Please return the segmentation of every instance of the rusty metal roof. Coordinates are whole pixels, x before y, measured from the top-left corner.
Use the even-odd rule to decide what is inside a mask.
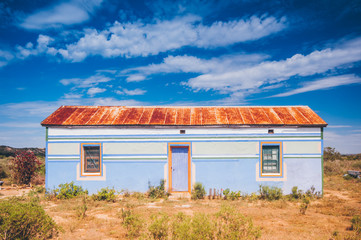
[[[214,107],[159,107],[155,106],[149,107],[102,106],[62,106],[40,123],[44,126],[138,126],[142,126],[146,125],[151,126],[173,126],[177,125],[186,126],[236,125],[249,125],[262,126],[267,125],[278,126],[327,126],[327,123],[321,119],[318,115],[307,106],[258,106],[224,107],[220,106]]]

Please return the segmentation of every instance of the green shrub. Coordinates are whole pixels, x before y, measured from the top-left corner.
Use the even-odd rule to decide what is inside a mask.
[[[80,186],[75,185],[74,182],[69,183],[61,184],[60,184],[58,189],[54,189],[52,192],[52,194],[55,198],[60,199],[68,199],[73,198],[80,195],[89,193],[86,191],[88,190],[82,190],[84,189]]]
[[[96,194],[94,194],[90,197],[95,201],[102,201],[115,202],[116,198],[115,192],[117,192],[113,189],[103,188]]]
[[[359,215],[355,215],[351,220],[352,225],[351,226],[351,230],[354,230],[356,233],[357,234],[361,235],[361,217]]]
[[[144,221],[142,219],[139,215],[135,214],[130,210],[126,210],[122,209],[121,217],[122,219],[122,224],[126,227],[127,231],[127,237],[132,239],[140,236],[144,225]]]
[[[133,192],[130,196],[133,198],[135,198],[139,200],[141,200],[145,198],[145,194],[140,192]]]
[[[162,179],[159,186],[152,186],[149,181],[148,184],[148,195],[149,197],[154,199],[167,197],[169,195],[165,190],[165,181],[166,180]]]
[[[325,161],[329,161],[342,160],[341,155],[335,148],[329,147],[325,147],[324,150],[323,154],[324,158]]]
[[[254,227],[252,219],[248,218],[244,216],[238,212],[231,206],[223,205],[220,210],[216,215],[218,217],[216,225],[216,233],[217,239],[256,239],[261,236],[261,232],[259,227]]]
[[[283,194],[282,191],[283,190],[279,188],[274,186],[270,187],[268,186],[260,185],[259,187],[260,199],[266,200],[270,200],[270,201],[274,200],[278,200],[282,198]]]
[[[239,191],[230,191],[230,189],[228,188],[223,191],[224,199],[227,200],[237,200],[241,198],[241,192]]]
[[[148,228],[148,230],[152,239],[157,239],[161,240],[163,239],[167,239],[169,232],[168,234],[169,228],[169,217],[164,213],[159,213],[155,215],[152,215],[151,218],[151,223]]]
[[[304,195],[302,198],[302,202],[300,206],[300,213],[303,215],[305,215],[310,203],[310,197],[308,195]]]
[[[292,189],[292,193],[290,197],[292,198],[290,199],[299,199],[301,198],[303,194],[302,190],[299,190],[297,186],[294,186]]]
[[[194,185],[191,198],[195,200],[198,199],[203,199],[206,194],[206,192],[204,186],[203,187],[202,183],[196,182]]]
[[[45,239],[49,238],[53,236],[58,232],[58,228],[54,221],[48,216],[40,205],[36,201],[28,202],[22,202],[20,199],[14,198],[13,199],[1,201],[0,204],[0,239]]]

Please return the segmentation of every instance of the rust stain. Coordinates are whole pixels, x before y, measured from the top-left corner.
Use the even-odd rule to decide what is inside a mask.
[[[183,110],[183,117],[182,124],[179,125],[191,125],[191,108],[182,108]]]
[[[325,122],[315,113],[308,107],[296,107],[296,109],[302,113],[312,124],[326,124],[326,122]]]
[[[250,111],[254,120],[255,120],[255,124],[271,124],[270,120],[268,118],[264,112],[263,112],[262,108],[256,107],[254,108],[249,108]]]
[[[204,107],[206,108],[202,108],[202,125],[207,125],[218,124],[217,121],[215,113],[215,109],[211,107]]]
[[[165,118],[165,123],[163,124],[168,125],[174,125],[176,124],[177,110],[176,108],[167,108],[167,110]]]
[[[149,123],[151,125],[164,125],[165,120],[166,108],[155,108],[153,112],[152,116]]]
[[[225,109],[226,108],[221,107],[219,108],[214,108],[216,113],[215,114],[217,122],[217,124],[229,125],[227,124],[229,124],[227,112]]]
[[[125,108],[121,110],[116,116],[112,124],[113,125],[122,125],[124,121],[127,117],[131,111],[131,109],[129,109]]]
[[[82,116],[82,113],[87,109],[84,107],[78,107],[62,124],[63,125],[76,125],[72,123]]]
[[[297,120],[298,124],[311,124],[311,122],[296,109],[298,108],[292,107],[288,107],[288,110],[293,117]]]
[[[227,115],[228,123],[231,124],[244,124],[243,119],[238,109],[239,108],[231,107],[226,107],[225,110]]]
[[[131,125],[138,124],[139,121],[142,114],[144,110],[143,108],[131,108],[130,110],[129,108],[129,113],[125,120],[124,120],[123,124],[126,125]]]
[[[191,125],[202,125],[202,108],[198,107],[197,108],[193,107],[192,109],[191,107]]]
[[[175,124],[178,125],[185,125],[183,124],[184,114],[184,108],[177,108],[176,111],[176,117]]]
[[[143,125],[147,125],[150,121],[152,114],[154,110],[153,108],[144,108],[143,114],[142,115],[140,119],[139,120],[138,124]]]
[[[274,124],[278,124],[282,125],[283,123],[280,118],[279,118],[277,114],[273,109],[274,108],[262,108],[264,112],[267,116],[270,121]]]
[[[65,106],[59,108],[52,114],[41,123],[41,124],[46,125],[60,125],[77,109],[75,108]]]
[[[276,107],[278,108],[273,108],[273,109],[285,125],[295,125],[299,123],[297,121],[288,110],[286,107]]]
[[[95,108],[85,108],[82,113],[78,118],[74,119],[71,124],[74,125],[85,125],[89,120],[97,111],[99,109]]]
[[[125,107],[121,106],[117,107],[103,106],[62,106],[44,120],[41,124],[45,126],[56,125],[62,125],[66,126],[77,125],[97,126],[102,125],[191,125],[197,126],[206,125],[301,125],[320,125],[325,126],[328,124],[320,118],[316,113],[306,106],[282,107]]]
[[[252,115],[249,109],[250,108],[241,107],[243,108],[238,108],[238,110],[242,117],[244,122],[244,124],[256,124],[255,120],[254,120]]]

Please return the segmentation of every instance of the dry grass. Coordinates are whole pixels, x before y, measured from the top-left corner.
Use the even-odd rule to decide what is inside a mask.
[[[358,170],[352,166],[359,166],[358,161],[336,161],[325,163],[325,167],[332,170],[326,173],[324,180],[324,197],[320,199],[313,199],[304,216],[299,213],[301,201],[280,200],[276,201],[251,200],[210,200],[206,199],[193,201],[184,199],[178,200],[154,200],[146,198],[132,197],[119,199],[115,202],[94,201],[89,198],[86,202],[87,209],[84,218],[79,218],[79,211],[84,203],[81,197],[67,200],[42,200],[41,203],[47,212],[63,229],[58,239],[127,239],[127,230],[122,223],[122,209],[127,209],[140,216],[145,228],[150,224],[152,215],[161,212],[173,216],[180,212],[192,217],[196,213],[215,214],[223,204],[231,205],[239,212],[248,217],[252,218],[255,225],[261,227],[262,234],[261,239],[343,239],[354,234],[348,229],[351,225],[350,219],[356,215],[361,215],[361,181],[356,179],[345,180],[342,176],[347,169]],[[5,196],[7,191],[1,191]],[[349,239],[358,239],[355,236]]]

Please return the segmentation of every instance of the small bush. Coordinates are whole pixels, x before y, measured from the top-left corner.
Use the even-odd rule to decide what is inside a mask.
[[[86,212],[88,208],[87,205],[87,196],[84,194],[82,198],[82,200],[81,205],[77,208],[77,212],[76,213],[78,218],[80,219],[84,219],[86,216]]]
[[[272,186],[272,187],[261,185],[260,184],[259,193],[260,193],[259,198],[265,200],[270,200],[270,201],[274,200],[278,200],[282,198],[283,194],[281,189],[277,187]]]
[[[172,224],[172,236],[174,240],[177,240],[190,239],[190,230],[192,226],[191,225],[191,217],[190,217],[186,215],[182,212],[179,212],[175,217],[175,218]]]
[[[361,170],[361,161],[358,161],[352,164],[352,168]]]
[[[324,154],[323,152],[325,162],[326,161],[330,161],[341,160],[342,158],[341,159],[341,155],[335,148],[329,147],[325,147],[324,150]]]
[[[225,205],[221,207],[219,212],[214,215],[207,215],[200,213],[196,213],[193,217],[187,216],[182,213],[178,213],[172,223],[172,239],[190,239],[194,240],[213,239],[255,239],[261,236],[260,228],[254,226],[252,220],[243,216],[243,215],[239,213],[232,207]]]
[[[102,201],[115,202],[116,198],[115,191],[114,189],[103,188],[96,194],[94,194],[90,197],[95,201]]]
[[[49,238],[53,236],[58,232],[58,228],[54,221],[46,214],[44,210],[36,201],[28,202],[23,202],[19,199],[13,198],[13,199],[0,202],[0,239],[45,239]]]
[[[227,190],[226,188],[223,192],[224,198],[226,200],[237,200],[241,198],[241,192],[239,191],[229,191],[231,190],[227,188]]]
[[[217,227],[216,231],[217,239],[256,239],[261,236],[261,232],[259,227],[255,227],[251,218],[247,218],[235,210],[233,207],[224,205],[221,209],[216,215],[218,217],[216,227]]]
[[[8,175],[4,168],[2,168],[4,167],[0,165],[0,179],[3,179],[8,177]]]
[[[148,195],[149,197],[154,199],[167,197],[169,195],[165,190],[165,181],[166,180],[162,179],[159,186],[152,186],[149,181],[148,184]]]
[[[361,217],[359,215],[355,215],[351,220],[351,230],[355,231],[357,235],[358,234],[361,235]]]
[[[196,184],[195,182],[193,189],[191,198],[194,200],[199,199],[203,199],[206,194],[205,188],[204,187],[201,183],[197,182]]]
[[[133,192],[130,196],[133,198],[135,198],[139,200],[141,200],[145,198],[145,194],[140,192]]]
[[[158,214],[150,216],[152,221],[148,228],[148,230],[152,239],[157,239],[161,240],[163,239],[167,239],[169,232],[168,234],[169,228],[169,217],[165,214],[158,213]]]
[[[294,186],[291,191],[292,191],[292,193],[290,197],[292,198],[290,199],[300,199],[303,195],[303,191],[298,189],[298,187],[296,186]]]
[[[122,209],[121,217],[122,219],[122,223],[126,228],[128,232],[127,233],[127,237],[132,239],[140,236],[144,225],[144,221],[142,219],[139,215],[135,214],[130,210],[126,210]]]
[[[53,194],[55,198],[60,199],[69,199],[84,194],[85,194],[89,193],[80,186],[75,185],[74,182],[72,182],[70,183],[60,184],[58,189],[54,189],[52,192],[52,196]]]
[[[41,163],[37,158],[33,152],[20,151],[16,151],[18,152],[15,152],[15,157],[9,159],[9,167],[11,172],[11,176],[13,181],[18,184],[29,184],[34,176],[36,175],[36,171],[40,168],[41,164]]]
[[[306,195],[304,195],[302,199],[302,202],[300,206],[300,210],[299,208],[301,214],[304,215],[306,214],[306,210],[308,209],[310,202],[310,197]]]

